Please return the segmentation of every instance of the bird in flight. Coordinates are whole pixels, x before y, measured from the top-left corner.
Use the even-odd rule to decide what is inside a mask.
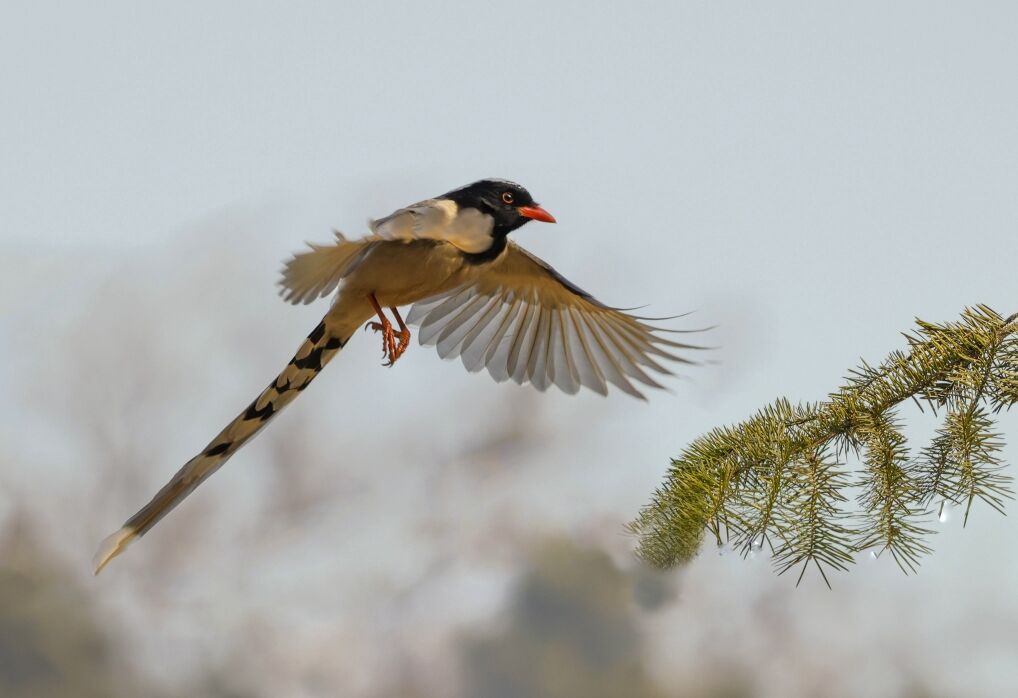
[[[304,341],[288,364],[245,410],[230,423],[117,531],[103,540],[93,559],[95,573],[153,526],[223,464],[302,391],[363,325],[381,334],[385,365],[392,366],[407,350],[411,336],[408,324],[419,324],[419,341],[434,346],[442,358],[459,357],[470,372],[486,369],[496,381],[528,382],[541,391],[553,385],[573,395],[581,386],[606,395],[609,384],[642,399],[633,382],[661,388],[649,373],[669,374],[660,360],[693,363],[674,351],[701,348],[669,339],[646,319],[603,304],[556,272],[552,267],[507,239],[509,234],[532,220],[555,224],[555,217],[535,202],[526,188],[507,180],[485,179],[395,211],[391,215],[369,222],[370,235],[353,241],[336,232],[335,241],[294,255],[282,270],[281,295],[291,303],[308,303],[336,292],[331,308]],[[405,321],[397,308],[413,304]],[[387,307],[396,325],[384,313]]]

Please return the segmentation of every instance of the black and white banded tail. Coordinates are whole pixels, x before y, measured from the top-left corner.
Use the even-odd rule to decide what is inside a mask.
[[[93,559],[94,570],[97,575],[111,559],[120,553],[134,540],[143,535],[263,428],[270,419],[298,396],[345,344],[349,335],[330,328],[326,318],[309,334],[287,366],[251,404],[216,436],[202,452],[187,462],[155,496],[117,531],[102,541]]]

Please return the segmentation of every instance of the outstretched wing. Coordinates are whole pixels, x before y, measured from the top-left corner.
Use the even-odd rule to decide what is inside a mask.
[[[512,379],[519,384],[529,382],[542,391],[554,384],[570,395],[583,386],[606,395],[608,382],[632,395],[642,398],[632,381],[662,388],[647,372],[670,374],[660,360],[694,363],[673,350],[702,348],[661,337],[663,330],[647,324],[644,319],[604,305],[560,275],[552,267],[510,242],[505,253],[472,283],[414,305],[407,320],[420,326],[420,343],[436,346],[443,359],[460,356],[467,369],[473,372],[486,368],[497,382]]]
[[[309,251],[298,253],[285,263],[279,283],[281,296],[287,301],[294,304],[302,303],[306,304],[332,293],[342,279],[352,271],[378,241],[370,238],[353,241],[349,240],[336,230],[336,242],[330,245],[320,245],[308,243]]]

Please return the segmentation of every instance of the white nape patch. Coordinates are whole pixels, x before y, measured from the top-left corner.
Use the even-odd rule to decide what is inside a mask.
[[[446,221],[452,221],[457,217],[458,211],[458,206],[454,201],[447,199],[439,199],[432,202],[433,207],[443,212],[443,215]]]
[[[454,217],[446,232],[446,240],[461,250],[468,253],[479,253],[488,250],[491,246],[493,241],[492,234],[494,223],[493,217],[474,208],[469,208],[459,211]]]
[[[493,217],[473,208],[460,210],[455,202],[446,199],[426,201],[398,211],[387,217],[369,223],[372,232],[384,239],[393,240],[429,239],[446,241],[465,252],[475,254],[489,249],[492,243]]]

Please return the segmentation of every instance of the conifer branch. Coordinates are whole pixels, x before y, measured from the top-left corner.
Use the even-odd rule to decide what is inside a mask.
[[[782,398],[738,425],[717,428],[692,442],[671,464],[666,480],[629,528],[639,536],[638,554],[662,568],[686,561],[698,554],[707,531],[718,545],[731,543],[745,554],[767,542],[778,574],[799,568],[799,581],[812,564],[828,584],[827,570],[847,570],[857,553],[868,549],[879,555],[886,550],[905,573],[916,571],[932,531],[924,524],[947,503],[965,506],[965,523],[977,499],[1003,514],[1005,501],[1012,498],[1011,477],[1003,472],[1001,435],[994,430],[994,415],[1018,402],[1018,313],[1005,318],[984,305],[965,309],[957,322],[935,324],[917,320],[917,330],[907,335],[908,351],[895,350],[877,367],[864,363],[849,373],[846,384],[821,403],[794,405]],[[931,443],[913,456],[897,413],[897,407],[908,400],[944,419]],[[859,462],[853,472],[849,467],[850,456]]]

